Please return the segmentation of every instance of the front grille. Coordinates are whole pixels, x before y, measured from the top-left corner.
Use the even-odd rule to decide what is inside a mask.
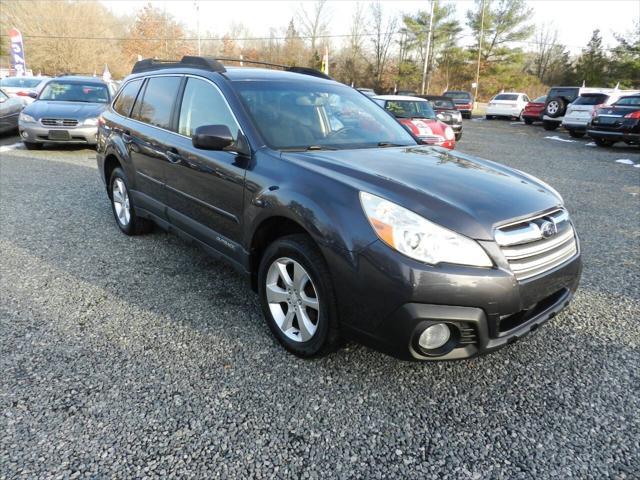
[[[46,118],[41,119],[41,123],[43,126],[64,127],[74,127],[78,125],[78,120],[74,119],[68,119]]]
[[[501,227],[496,230],[495,238],[511,268],[516,278],[521,280],[541,274],[562,264],[574,257],[577,253],[577,244],[574,230],[566,210],[560,209],[550,213],[512,224]]]

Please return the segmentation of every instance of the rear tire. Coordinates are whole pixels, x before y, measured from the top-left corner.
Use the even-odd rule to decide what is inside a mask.
[[[573,138],[580,138],[584,137],[585,133],[586,132],[574,130],[569,130],[569,135]]]
[[[597,146],[602,147],[611,147],[615,142],[610,140],[599,138],[594,138],[594,142],[595,142]]]
[[[529,117],[523,117],[524,123],[527,125],[531,125],[535,122]]]
[[[282,237],[268,246],[261,259],[258,271],[258,290],[264,316],[272,333],[285,349],[299,357],[309,357],[325,355],[337,347],[339,339],[336,299],[330,274],[325,261],[317,247],[307,235],[297,234]]]
[[[130,193],[129,184],[126,175],[122,169],[117,167],[112,172],[109,184],[109,194],[111,201],[112,209],[116,223],[122,232],[129,236],[138,235],[150,232],[153,228],[153,224],[150,220],[140,217],[136,214],[135,209]]]
[[[26,149],[29,150],[40,150],[43,148],[43,144],[41,143],[31,142],[23,141],[23,145],[24,144]]]
[[[493,120],[494,118],[494,116],[492,115],[487,115],[485,116],[486,120]]]
[[[543,121],[543,128],[548,131],[552,131],[557,129],[559,125],[559,123],[558,122],[548,121],[544,120],[546,121]]]

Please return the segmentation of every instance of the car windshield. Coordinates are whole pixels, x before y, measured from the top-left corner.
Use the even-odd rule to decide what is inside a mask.
[[[624,97],[619,99],[615,104],[615,105],[626,106],[640,106],[640,96],[632,96],[628,97]]]
[[[534,103],[545,103],[547,96],[546,98],[546,94],[545,96],[541,96],[537,98],[532,101]]]
[[[464,100],[470,100],[471,97],[469,93],[465,92],[447,92],[443,95],[453,99]]]
[[[97,103],[107,103],[109,100],[109,93],[106,85],[94,83],[90,83],[57,81],[50,81],[44,88],[39,97],[39,100],[76,102]]]
[[[399,145],[416,145],[415,140],[405,129],[371,100],[353,89],[339,84],[315,82],[295,82],[237,81],[235,85],[244,104],[258,129],[271,148],[283,150],[306,150],[364,148]]]
[[[517,94],[500,94],[495,96],[493,100],[513,101],[515,101],[519,98]]]
[[[444,109],[455,109],[455,105],[452,100],[448,99],[434,99],[430,100],[431,104],[437,108]]]
[[[0,80],[0,86],[5,87],[23,88],[28,89],[35,88],[42,80],[41,78],[25,77],[7,77]]]
[[[5,93],[4,91],[0,90],[0,99],[6,100],[8,97]]]
[[[391,112],[396,118],[427,118],[432,119],[436,118],[435,113],[428,101],[398,100],[387,100],[384,107]]]

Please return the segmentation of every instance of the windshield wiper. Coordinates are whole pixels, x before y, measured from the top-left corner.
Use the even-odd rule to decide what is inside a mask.
[[[329,146],[319,145],[310,145],[308,146],[282,148],[279,150],[287,152],[310,151],[331,150],[338,150],[337,148]]]

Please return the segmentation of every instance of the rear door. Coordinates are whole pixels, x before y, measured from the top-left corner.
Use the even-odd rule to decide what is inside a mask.
[[[165,187],[166,171],[169,160],[167,153],[178,136],[172,131],[172,120],[180,86],[183,76],[177,75],[164,75],[147,79],[143,92],[139,95],[130,117],[135,121],[130,123],[130,127],[122,132],[123,138],[128,145],[131,160],[136,171],[134,198],[138,205],[163,217],[165,205],[167,201]]]
[[[233,258],[238,258],[240,251],[241,225],[245,171],[247,159],[233,151],[199,150],[192,145],[192,137],[197,127],[205,125],[226,125],[236,141],[240,132],[240,126],[221,92],[213,82],[203,78],[189,76],[186,81],[177,120],[178,138],[174,145],[172,162],[167,171],[168,216],[173,223],[202,241]]]

